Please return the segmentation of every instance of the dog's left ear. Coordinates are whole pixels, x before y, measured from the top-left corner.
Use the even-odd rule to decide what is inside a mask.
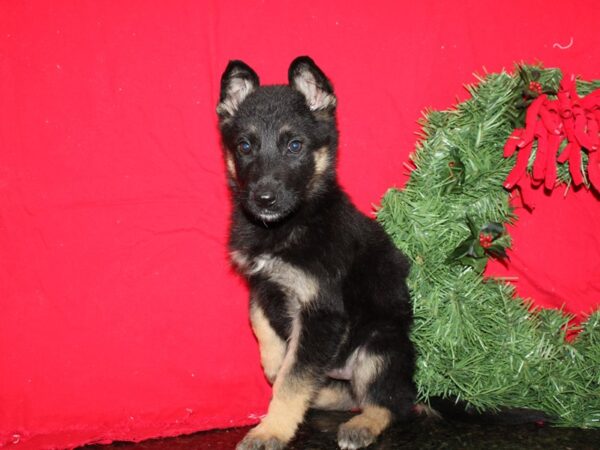
[[[288,73],[288,77],[290,86],[301,92],[304,96],[310,109],[316,112],[321,111],[333,113],[335,109],[337,101],[333,91],[332,84],[321,70],[309,56],[300,56],[291,63]]]
[[[229,62],[221,78],[221,87],[219,103],[217,106],[217,113],[220,119],[225,119],[233,116],[244,99],[259,86],[259,78],[255,71],[242,61],[234,60]]]

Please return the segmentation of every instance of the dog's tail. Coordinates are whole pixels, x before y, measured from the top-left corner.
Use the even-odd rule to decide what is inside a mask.
[[[493,411],[480,411],[463,401],[433,397],[429,401],[429,405],[421,404],[416,405],[415,412],[420,415],[425,415],[432,418],[442,419],[461,422],[482,424],[499,425],[517,425],[531,423],[545,423],[553,421],[552,417],[541,411],[531,409],[519,408],[507,408],[503,407]]]

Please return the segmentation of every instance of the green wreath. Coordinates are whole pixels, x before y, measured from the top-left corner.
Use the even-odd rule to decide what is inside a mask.
[[[557,70],[523,65],[512,75],[505,73],[485,75],[475,86],[466,86],[472,98],[447,111],[430,111],[424,116],[422,138],[411,158],[414,168],[405,189],[388,191],[376,216],[399,247],[414,263],[408,282],[412,292],[415,322],[412,334],[419,355],[416,378],[420,400],[426,402],[431,397],[457,398],[478,409],[496,409],[502,406],[542,410],[555,419],[554,424],[562,426],[600,427],[600,311],[588,317],[576,339],[570,342],[565,339],[568,317],[556,310],[531,310],[523,299],[516,298],[513,287],[499,280],[483,279],[482,272],[489,257],[503,258],[511,239],[504,231],[504,225],[515,220],[504,183],[519,157],[514,151],[524,152],[526,142],[511,145],[509,137],[520,140],[524,130],[513,132],[516,127],[526,125],[526,108],[545,90],[551,100],[559,90],[562,74]],[[542,152],[541,144],[530,140],[527,164],[530,171],[534,170],[536,152]],[[562,160],[557,173],[559,181],[570,183],[569,161]],[[579,95],[589,95],[600,83],[577,81]],[[585,174],[587,157],[580,158],[581,169]],[[566,141],[554,150],[565,151]],[[505,143],[512,148],[504,158]]]

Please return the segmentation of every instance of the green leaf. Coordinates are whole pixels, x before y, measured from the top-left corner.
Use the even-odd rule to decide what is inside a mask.
[[[485,250],[479,243],[477,239],[473,244],[472,252],[471,254],[476,257],[480,258],[485,256]]]
[[[505,258],[509,259],[508,255],[506,251],[505,247],[499,244],[493,244],[488,248],[487,247],[486,252],[492,256],[496,258],[500,258],[501,259]]]
[[[468,238],[459,245],[447,258],[447,262],[451,262],[455,261],[460,258],[467,255],[474,256],[473,251],[473,238]]]
[[[482,273],[487,265],[487,258],[479,258],[466,256],[459,259],[458,262],[466,266],[471,267],[478,273]]]
[[[471,235],[473,239],[478,239],[479,235],[479,230],[478,228],[472,219],[472,218],[467,215],[466,218],[467,224],[471,233]]]
[[[479,259],[475,259],[475,264],[473,267],[477,272],[481,273],[484,271],[487,264],[488,260],[487,258],[477,258]]]
[[[494,239],[496,239],[505,232],[505,228],[501,223],[495,222],[491,222],[486,224],[481,228],[481,232],[491,234],[493,238]]]

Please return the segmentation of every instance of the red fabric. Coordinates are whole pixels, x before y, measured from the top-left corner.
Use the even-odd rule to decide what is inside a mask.
[[[574,325],[579,323],[600,306],[600,239],[596,230],[600,221],[600,198],[581,188],[577,191],[569,190],[564,185],[556,187],[551,195],[544,193],[543,188],[533,189],[528,181],[521,185],[528,208],[524,207],[519,194],[515,190],[513,201],[519,220],[507,229],[512,239],[512,247],[508,252],[510,261],[506,266],[494,260],[488,266],[486,272],[489,276],[505,277],[515,285],[520,296],[533,302],[534,307],[561,309],[568,314],[574,316]]]
[[[564,9],[564,2],[538,1],[359,2],[340,0],[326,2],[284,1],[97,1],[0,2],[0,444],[21,449],[66,447],[92,441],[129,440],[249,423],[264,411],[270,391],[260,372],[257,349],[247,322],[245,287],[227,266],[225,244],[229,206],[214,113],[220,74],[229,58],[241,58],[256,69],[265,83],[284,82],[288,63],[297,55],[309,53],[333,80],[338,94],[341,135],[340,178],[360,208],[368,212],[388,187],[406,182],[404,163],[415,142],[416,120],[424,108],[449,108],[476,71],[511,68],[514,61],[541,61],[594,80],[600,78],[597,0],[583,1]],[[551,200],[516,227],[512,272],[519,275],[518,289],[544,305],[566,304],[574,312],[587,310],[599,299],[597,226],[600,218],[600,202],[584,191],[563,200],[557,190]]]

